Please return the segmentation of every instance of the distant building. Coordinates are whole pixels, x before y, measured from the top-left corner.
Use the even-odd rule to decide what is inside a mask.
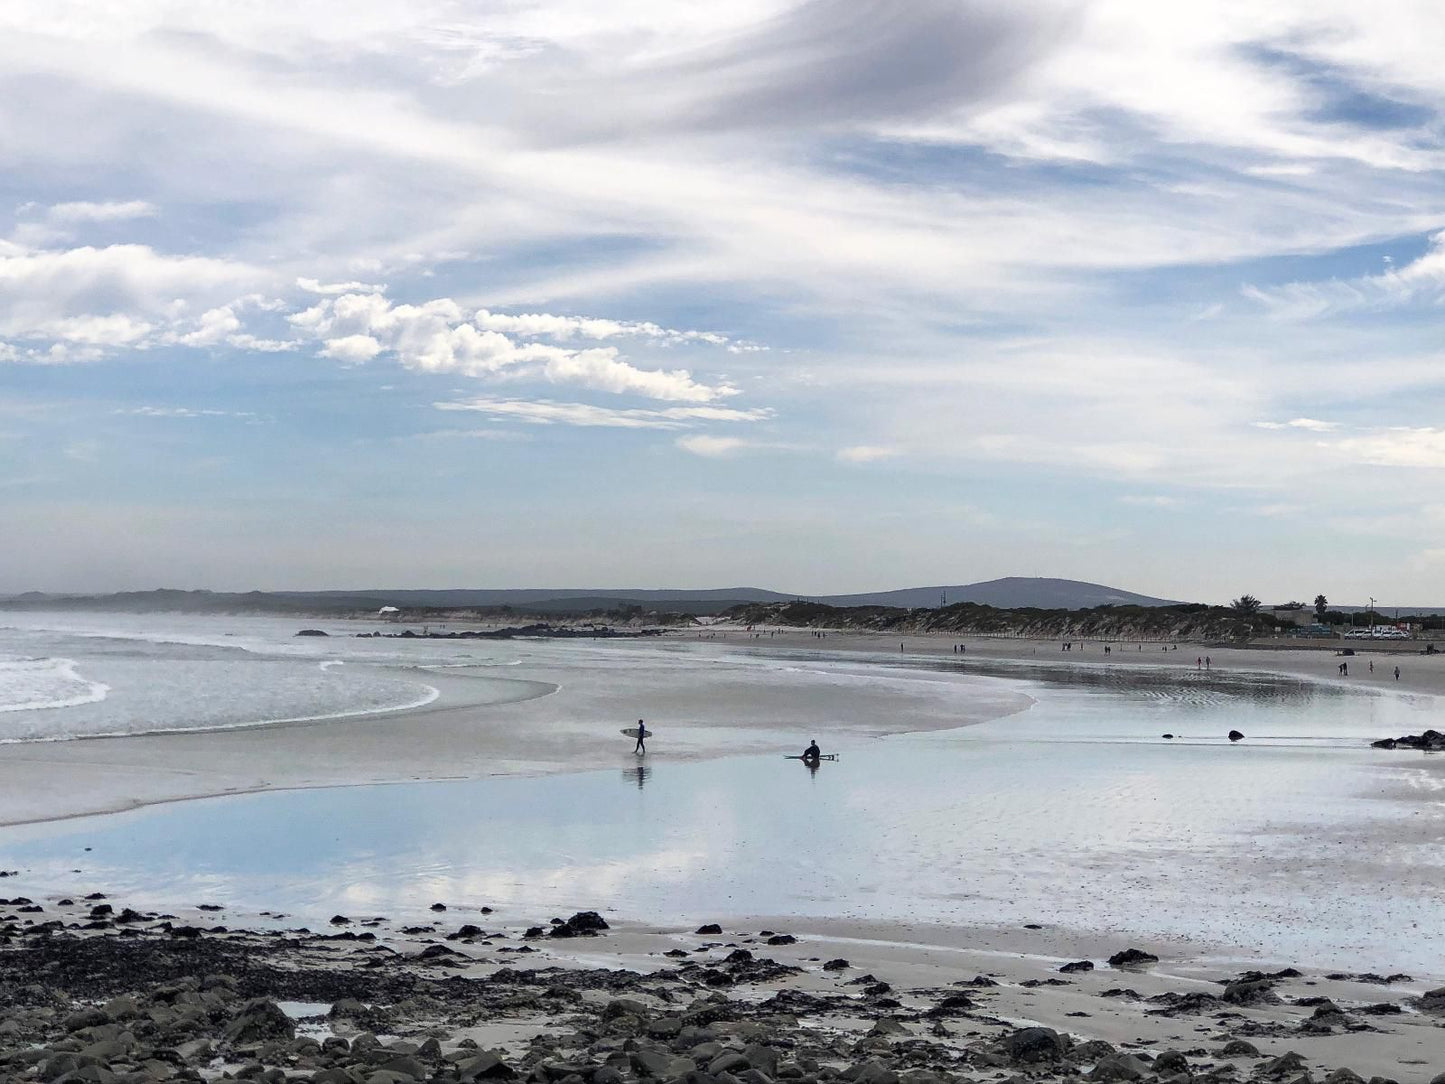
[[[1315,623],[1317,619],[1315,611],[1301,603],[1290,603],[1285,605],[1266,608],[1263,612],[1274,618],[1277,623],[1299,626],[1307,626]]]

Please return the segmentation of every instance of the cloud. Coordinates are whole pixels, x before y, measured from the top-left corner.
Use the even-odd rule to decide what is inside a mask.
[[[295,284],[305,292],[321,295],[336,295],[361,292],[376,293],[385,293],[386,284],[374,285],[356,281],[333,283],[322,283],[318,279],[306,277],[298,277]]]
[[[164,255],[145,245],[124,244],[98,248],[87,246],[61,250],[0,249],[0,334],[10,339],[49,340],[56,346],[141,347],[150,344],[153,332],[176,325],[191,302],[227,295],[234,297],[236,289],[266,279],[265,273],[247,265],[212,257]],[[64,349],[59,360],[84,356]]]
[[[46,217],[53,221],[61,223],[112,222],[155,216],[159,211],[153,204],[142,200],[93,202],[82,201],[59,203],[46,208]]]
[[[1325,421],[1301,417],[1284,422],[1261,421],[1252,423],[1257,428],[1269,430],[1276,430],[1295,429],[1316,432],[1330,432],[1339,428],[1339,424]]]
[[[748,441],[741,438],[700,434],[677,438],[675,442],[677,447],[698,456],[708,458],[725,458],[750,446]]]
[[[323,342],[322,354],[350,361],[366,360],[388,351],[406,368],[432,373],[455,373],[476,378],[531,375],[558,384],[571,384],[605,392],[636,394],[659,400],[706,402],[737,393],[727,383],[705,384],[695,380],[687,369],[643,369],[623,359],[614,347],[574,349],[533,342],[518,343],[501,332],[466,320],[461,306],[448,297],[417,304],[395,304],[380,294],[350,294],[325,299],[289,319],[294,328]],[[532,333],[542,334],[540,324]]]
[[[248,419],[256,418],[255,412],[212,409],[196,409],[181,407],[141,406],[141,407],[118,409],[113,413],[118,414],[152,418],[160,418],[189,419],[211,417],[224,417]]]
[[[1169,509],[1179,507],[1182,503],[1178,498],[1162,495],[1124,495],[1119,498],[1119,502],[1130,506]]]
[[[327,340],[321,352],[322,356],[353,363],[365,362],[375,357],[383,348],[381,342],[369,335],[356,334]]]
[[[840,449],[837,453],[837,458],[843,462],[856,463],[863,463],[874,462],[894,457],[900,454],[899,450],[891,447],[872,445],[856,445]]]
[[[1387,309],[1417,302],[1437,304],[1445,300],[1445,231],[1431,236],[1428,252],[1400,268],[1390,268],[1381,273],[1340,280],[1293,282],[1273,287],[1245,286],[1241,291],[1245,297],[1262,305],[1277,319],[1304,320],[1354,311]]]
[[[1445,468],[1445,429],[1430,427],[1395,427],[1364,436],[1348,438],[1331,443],[1327,446],[1358,462],[1376,466],[1424,468]]]
[[[560,341],[581,338],[600,341],[616,337],[637,337],[655,340],[668,344],[695,342],[726,346],[731,341],[725,336],[711,332],[665,328],[650,322],[621,321],[586,317],[563,316],[541,313],[506,315],[480,308],[473,321],[478,327],[524,338],[544,337]]]
[[[581,403],[564,403],[547,400],[498,399],[482,397],[474,399],[432,404],[438,409],[452,411],[471,411],[538,424],[560,424],[583,427],[677,430],[687,428],[699,422],[754,422],[772,418],[772,411],[766,408],[738,409],[707,406],[676,407],[657,409],[635,408],[610,408]]]

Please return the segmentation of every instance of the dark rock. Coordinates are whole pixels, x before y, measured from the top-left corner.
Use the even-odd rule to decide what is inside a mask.
[[[1182,1052],[1171,1049],[1163,1052],[1152,1062],[1152,1069],[1155,1073],[1160,1075],[1189,1072],[1189,1065],[1186,1057]]]
[[[1364,1079],[1353,1071],[1346,1067],[1339,1067],[1325,1077],[1325,1084],[1365,1084]]]
[[[1158,956],[1132,947],[1116,953],[1109,957],[1108,962],[1112,967],[1141,967],[1158,961]]]
[[[1017,1061],[1032,1063],[1061,1060],[1068,1050],[1068,1040],[1052,1029],[1044,1027],[1027,1027],[1016,1030],[1003,1038],[1002,1047],[1005,1054]]]
[[[604,919],[595,911],[577,912],[564,922],[558,922],[552,926],[550,936],[562,938],[581,936],[596,936],[599,932],[610,928]]]
[[[1093,962],[1089,960],[1081,960],[1064,964],[1058,969],[1062,973],[1075,973],[1092,971],[1095,968]]]
[[[330,924],[335,925],[345,925],[350,924],[351,920],[349,917],[343,915],[337,914],[330,919]]]
[[[1430,728],[1419,735],[1407,735],[1394,739],[1384,739],[1372,742],[1372,747],[1390,749],[1401,747],[1415,749],[1423,751],[1445,751],[1445,735]]]
[[[1222,1046],[1218,1052],[1221,1057],[1261,1057],[1259,1049],[1248,1041],[1243,1039],[1231,1039]]]
[[[448,906],[441,902],[437,902],[430,906],[430,910],[434,912],[445,912]]]
[[[794,944],[798,941],[793,935],[787,934],[778,934],[767,938],[766,943],[771,946],[777,946]]]
[[[1134,1055],[1122,1052],[1116,1052],[1100,1058],[1086,1078],[1092,1081],[1112,1082],[1117,1081],[1131,1081],[1140,1079],[1149,1072],[1149,1065]]]
[[[926,1015],[933,1017],[963,1013],[973,1010],[975,1006],[973,999],[962,993],[948,994],[927,1011]]]
[[[847,959],[841,958],[836,958],[825,962],[822,966],[822,970],[827,971],[837,971],[849,968],[851,965]]]
[[[294,636],[301,637],[326,637],[330,634],[323,630],[311,628],[307,628],[298,631]]]
[[[1231,982],[1226,986],[1222,996],[1224,1001],[1237,1005],[1249,1005],[1276,1003],[1280,1001],[1273,991],[1273,981],[1268,978],[1247,978]]]
[[[1269,1077],[1280,1077],[1287,1074],[1303,1072],[1306,1068],[1303,1057],[1295,1051],[1289,1051],[1265,1063],[1258,1071],[1262,1075]]]
[[[223,1032],[224,1038],[233,1045],[262,1042],[274,1039],[295,1039],[295,1024],[274,1002],[263,998],[257,998],[246,1002],[226,1026]]]
[[[1244,739],[1245,735],[1241,732],[1232,728],[1228,733],[1227,738],[1232,742],[1236,742]]]
[[[713,923],[709,923],[701,926],[695,931],[697,935],[701,935],[705,936],[710,935],[721,935],[722,931],[720,925]]]
[[[507,1080],[516,1077],[516,1071],[495,1054],[484,1052],[476,1056],[461,1062],[456,1066],[458,1079],[463,1082],[470,1082],[480,1080]]]

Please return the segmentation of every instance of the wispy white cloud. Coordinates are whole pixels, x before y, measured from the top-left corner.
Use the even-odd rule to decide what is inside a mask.
[[[356,281],[351,281],[332,283],[323,283],[316,278],[298,277],[295,284],[305,292],[321,295],[337,295],[351,293],[385,293],[386,284],[372,284]]]
[[[1376,466],[1424,468],[1445,468],[1445,429],[1430,427],[1395,427],[1356,437],[1350,437],[1333,442],[1327,446],[1355,461]]]
[[[678,438],[675,442],[677,447],[694,455],[706,458],[725,458],[750,447],[750,442],[742,438],[736,437],[697,434]]]
[[[123,201],[77,201],[54,204],[46,209],[46,217],[57,222],[68,223],[91,222],[112,222],[156,216],[158,209],[152,204],[143,200]]]
[[[187,419],[220,417],[250,419],[254,419],[258,416],[253,412],[216,409],[199,409],[171,406],[142,406],[131,408],[123,408],[115,410],[116,414],[155,418]]]
[[[766,408],[738,409],[708,406],[675,407],[654,409],[644,408],[610,408],[581,403],[480,397],[474,399],[434,403],[435,408],[452,411],[471,411],[538,424],[560,424],[585,427],[674,430],[687,428],[699,422],[754,422],[772,418],[772,411]]]
[[[1271,315],[1284,319],[1303,320],[1360,310],[1378,310],[1419,302],[1438,304],[1445,300],[1445,232],[1432,235],[1428,252],[1400,268],[1389,267],[1380,273],[1339,280],[1293,282],[1273,287],[1246,286],[1241,290],[1245,297],[1265,307]]]
[[[836,454],[837,458],[843,462],[856,463],[864,463],[875,462],[894,457],[900,454],[899,449],[892,447],[873,445],[855,445],[840,449]]]
[[[1301,417],[1284,422],[1268,421],[1259,421],[1252,423],[1256,428],[1271,430],[1284,430],[1293,429],[1314,432],[1330,432],[1339,428],[1339,423]]]

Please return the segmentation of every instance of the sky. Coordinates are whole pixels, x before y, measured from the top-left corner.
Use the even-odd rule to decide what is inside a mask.
[[[288,2],[10,0],[0,8],[0,592],[409,587],[762,587],[798,593],[840,593],[1035,575],[1083,579],[1168,598],[1445,605],[1445,173],[1445,11],[1413,0],[1160,4],[1151,0],[865,0]]]

